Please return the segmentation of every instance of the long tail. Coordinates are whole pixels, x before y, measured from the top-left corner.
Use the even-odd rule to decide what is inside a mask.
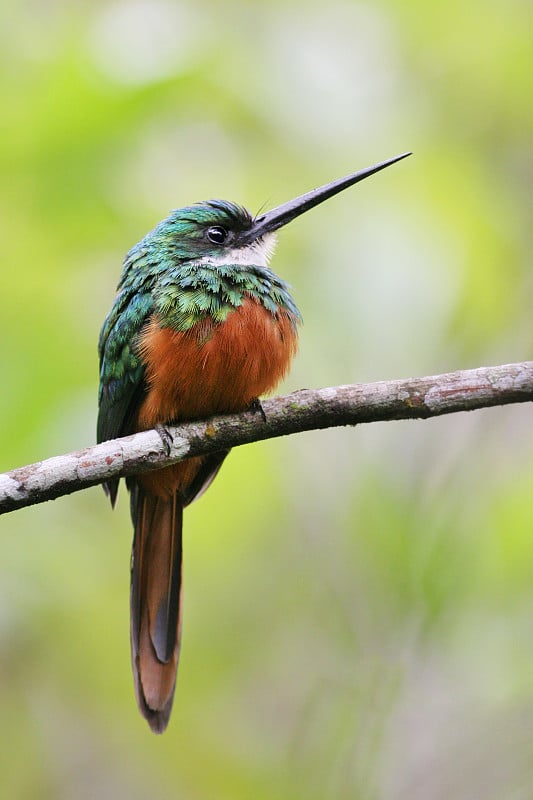
[[[180,647],[181,630],[182,504],[177,494],[167,499],[150,494],[132,480],[131,491],[131,510],[135,528],[131,564],[131,653],[136,695],[139,708],[154,733],[162,733],[167,727],[172,707]]]

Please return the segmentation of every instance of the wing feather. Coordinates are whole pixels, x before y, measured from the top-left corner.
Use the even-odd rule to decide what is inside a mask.
[[[144,326],[153,312],[153,301],[151,293],[130,288],[122,290],[118,295],[111,310],[103,325],[99,340],[100,376],[98,421],[97,422],[97,441],[101,442],[132,433],[136,412],[146,391],[144,367],[136,350],[136,342]],[[104,488],[114,506],[118,489],[118,479],[104,484]]]

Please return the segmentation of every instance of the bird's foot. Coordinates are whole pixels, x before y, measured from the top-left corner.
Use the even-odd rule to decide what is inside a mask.
[[[155,429],[159,435],[164,446],[165,447],[166,455],[170,455],[171,450],[173,442],[173,437],[165,426],[159,423],[155,427]]]
[[[263,422],[267,422],[267,418],[261,402],[259,398],[254,398],[251,402],[248,410],[253,414],[258,413],[261,415]]]

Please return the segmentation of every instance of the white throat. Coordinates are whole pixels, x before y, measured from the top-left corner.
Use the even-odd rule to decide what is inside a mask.
[[[228,264],[237,265],[245,267],[248,266],[267,267],[274,250],[277,238],[274,233],[267,233],[260,239],[253,242],[249,245],[224,251],[224,254],[219,256],[211,256],[202,258],[199,263],[220,266]]]

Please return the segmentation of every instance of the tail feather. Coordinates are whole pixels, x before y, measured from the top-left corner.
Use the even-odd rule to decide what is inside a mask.
[[[161,498],[145,491],[136,483],[131,487],[131,508],[135,528],[131,567],[131,639],[132,661],[137,700],[140,710],[154,732],[161,733],[166,728],[172,707],[180,647],[182,582],[181,577],[182,551],[182,504],[177,495],[167,498]]]

